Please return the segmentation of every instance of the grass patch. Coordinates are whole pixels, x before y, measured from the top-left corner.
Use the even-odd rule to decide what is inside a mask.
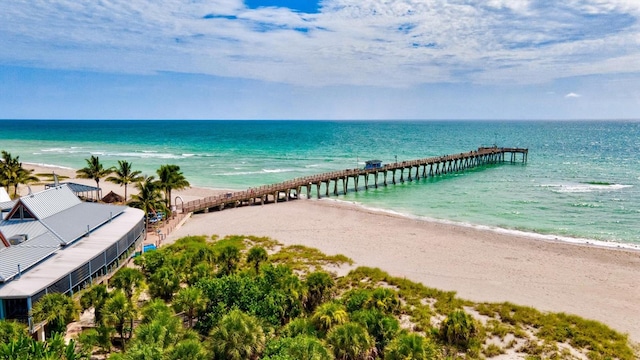
[[[335,255],[331,256],[323,253],[317,249],[299,245],[293,245],[284,247],[274,254],[270,256],[270,261],[273,263],[286,265],[291,267],[293,270],[306,272],[322,270],[324,266],[330,265],[335,266],[341,266],[345,264],[353,265],[353,261],[349,258],[343,255]]]

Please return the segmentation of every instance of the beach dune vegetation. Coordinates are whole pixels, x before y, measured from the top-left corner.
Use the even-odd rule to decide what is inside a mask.
[[[457,298],[454,293],[430,288],[403,278],[394,277],[379,269],[359,267],[340,277],[316,267],[332,263],[332,258],[314,249],[285,247],[264,238],[234,235],[225,238],[197,236],[187,237],[136,258],[149,290],[150,299],[133,302],[120,289],[110,289],[103,306],[96,300],[97,307],[103,307],[104,326],[96,328],[117,332],[120,345],[117,353],[109,354],[109,359],[169,359],[192,358],[287,360],[300,359],[437,359],[456,358],[479,359],[505,355],[515,358],[572,358],[573,354],[582,354],[590,359],[608,359],[631,360],[638,356],[625,336],[597,322],[566,314],[544,313],[532,308],[508,303],[476,303]],[[255,263],[237,260],[247,258],[250,251],[257,247],[269,249],[269,261],[255,271]],[[80,336],[79,352],[95,349],[99,343],[97,330]],[[216,273],[213,263],[228,248],[233,248],[235,265],[232,272],[221,262]],[[22,332],[0,322],[0,335],[15,346]],[[186,275],[197,268],[204,270],[198,279]],[[90,289],[100,299],[104,292]],[[297,259],[293,253],[299,253],[305,260]],[[157,290],[166,285],[166,292]]]

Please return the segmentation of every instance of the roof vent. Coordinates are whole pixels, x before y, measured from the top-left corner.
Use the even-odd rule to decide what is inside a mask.
[[[8,240],[11,245],[18,245],[28,240],[28,235],[26,234],[18,234],[16,235],[10,236]]]

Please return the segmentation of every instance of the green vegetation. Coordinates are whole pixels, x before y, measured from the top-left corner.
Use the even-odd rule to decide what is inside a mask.
[[[314,249],[298,246],[285,247],[271,239],[247,236],[212,237],[190,236],[136,258],[137,269],[123,268],[112,279],[110,292],[102,285],[94,285],[80,294],[82,308],[96,307],[96,327],[81,333],[72,351],[78,359],[91,353],[110,353],[108,359],[266,359],[271,360],[392,359],[484,359],[506,354],[510,357],[532,359],[633,359],[637,357],[626,337],[597,322],[565,314],[543,313],[532,308],[509,304],[475,303],[459,299],[453,293],[438,290],[387,274],[379,269],[360,267],[339,278],[326,269],[352,263],[342,256],[327,256]],[[14,323],[0,322],[0,359],[14,359],[6,354],[24,350],[25,329]],[[47,300],[47,306],[37,304],[42,314],[51,314],[46,308],[63,309],[58,315],[78,311],[75,307]],[[49,324],[60,329],[60,323],[54,316]]]
[[[29,184],[27,183],[38,181],[38,178],[32,175],[33,170],[27,170],[22,167],[22,164],[19,160],[19,156],[14,157],[9,153],[3,150],[1,151],[0,166],[0,186],[4,187],[9,195],[16,196],[18,192],[18,186],[21,184]],[[12,188],[14,192],[10,192]]]
[[[144,179],[141,175],[141,171],[134,171],[130,162],[123,160],[118,160],[118,167],[114,168],[113,171],[114,175],[106,178],[106,182],[107,181],[123,186],[124,184],[124,197],[125,203],[127,200],[127,191],[129,183],[136,183]]]

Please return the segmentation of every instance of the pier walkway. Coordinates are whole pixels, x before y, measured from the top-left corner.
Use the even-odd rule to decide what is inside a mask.
[[[364,189],[407,181],[417,180],[421,177],[431,177],[460,171],[479,166],[504,162],[507,157],[511,163],[517,162],[519,157],[524,164],[527,160],[529,150],[525,148],[506,148],[492,147],[481,147],[476,150],[463,153],[386,164],[380,167],[371,169],[349,169],[324,173],[297,178],[279,183],[267,185],[205,198],[184,203],[181,209],[182,214],[193,212],[205,212],[246,205],[262,204],[300,198],[302,191],[306,191],[306,198],[312,197],[312,188],[316,187],[316,195],[319,199],[323,194],[326,196],[344,194],[350,189],[349,185],[351,181],[353,191],[358,191],[360,186],[364,181]]]

